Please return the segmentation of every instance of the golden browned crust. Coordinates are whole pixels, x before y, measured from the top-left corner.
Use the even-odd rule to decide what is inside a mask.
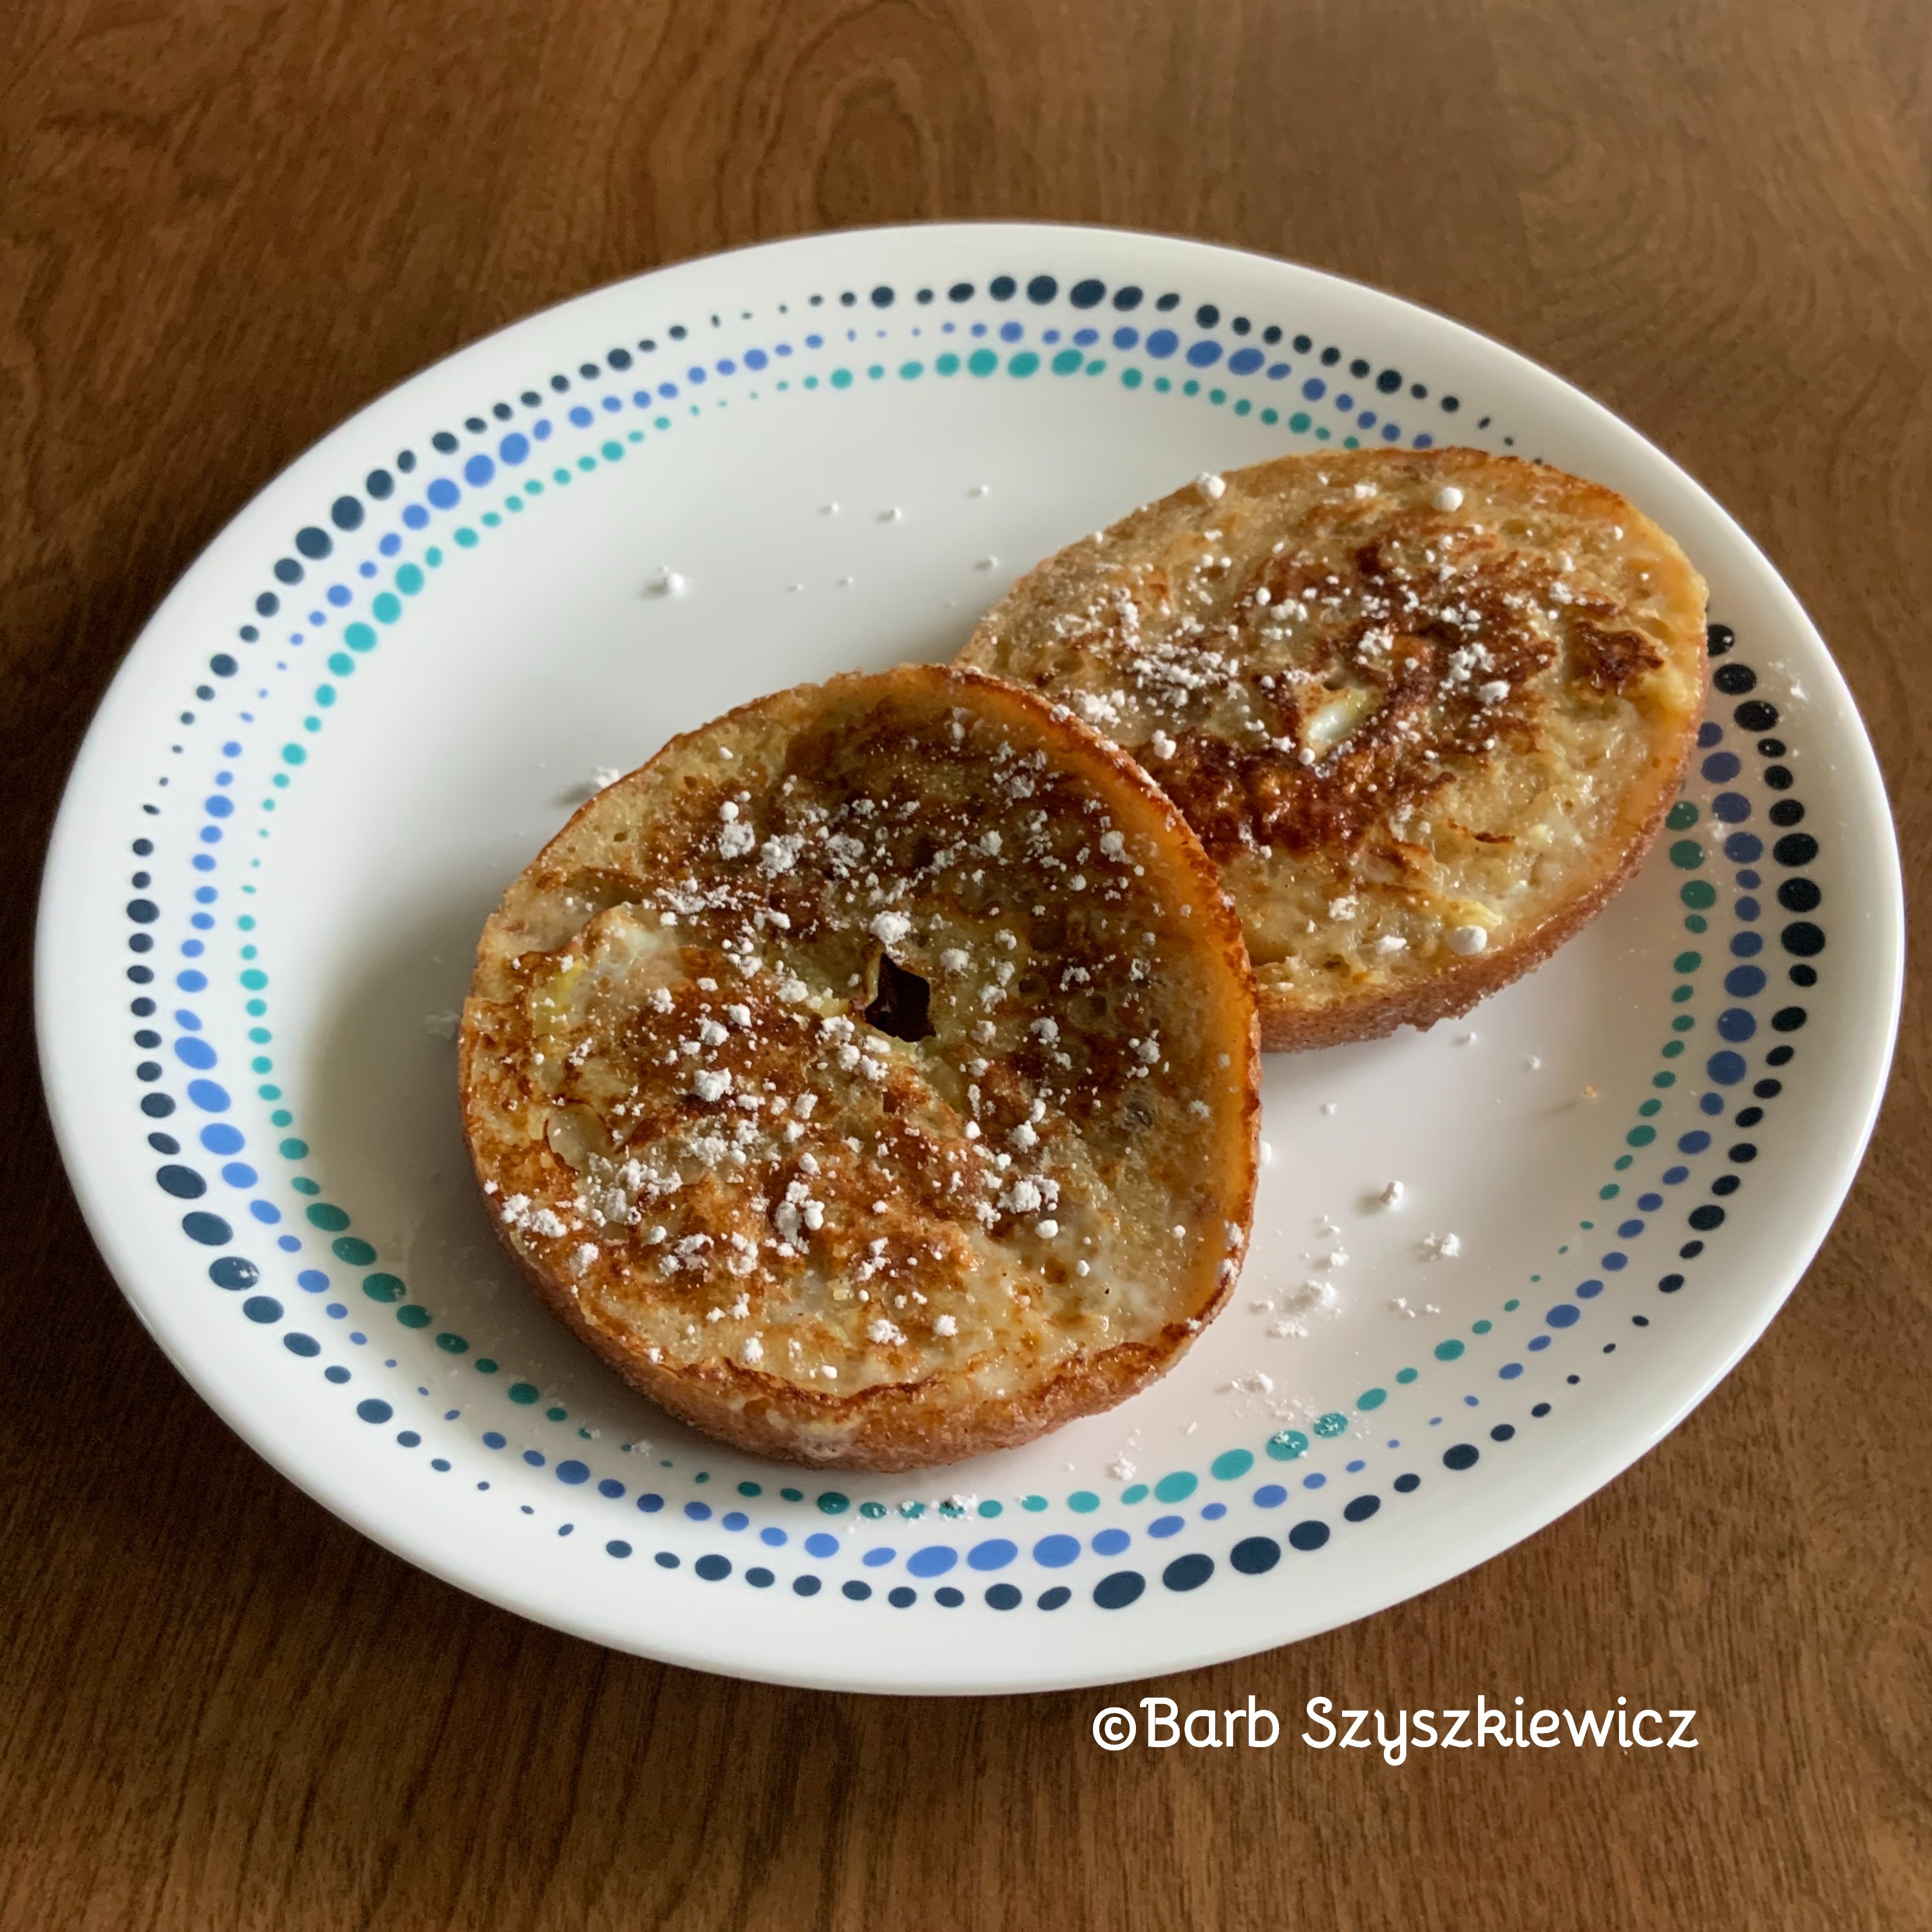
[[[1239,927],[1204,851],[1160,788],[1119,749],[1033,694],[969,670],[908,667],[776,694],[679,740],[582,809],[509,891],[484,932],[460,1046],[465,1132],[499,1232],[546,1304],[621,1374],[684,1420],[748,1450],[831,1466],[904,1469],[1010,1446],[1113,1403],[1169,1366],[1231,1292],[1252,1210],[1258,1114],[1256,995]]]
[[[1604,905],[1648,852],[1682,775],[1704,704],[1703,585],[1670,538],[1616,493],[1536,464],[1454,450],[1336,452],[1286,458],[1189,486],[1038,566],[985,620],[961,658],[1058,696],[1145,762],[1202,838],[1240,911],[1259,986],[1264,1046],[1270,1049],[1340,1043],[1458,1014],[1546,957]]]

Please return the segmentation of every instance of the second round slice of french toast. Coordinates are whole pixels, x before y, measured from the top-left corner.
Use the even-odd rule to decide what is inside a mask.
[[[1705,586],[1672,539],[1622,496],[1549,466],[1468,449],[1322,451],[1198,479],[1038,565],[983,620],[960,660],[1054,696],[1133,753],[1176,802],[1214,860],[1240,914],[1259,987],[1264,1046],[1297,1048],[1370,1037],[1457,1014],[1541,961],[1598,912],[1651,849],[1687,765],[1706,699]]]

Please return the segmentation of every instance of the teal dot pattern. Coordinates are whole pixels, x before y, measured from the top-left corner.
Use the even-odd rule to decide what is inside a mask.
[[[313,710],[280,747],[273,775],[258,806],[257,843],[272,838],[272,817],[324,736],[328,719],[358,688],[352,682],[444,567],[448,553],[422,536],[438,518],[457,554],[469,553],[513,518],[541,508],[552,494],[624,460],[653,437],[730,399],[704,386],[715,379],[755,378],[739,392],[744,400],[851,388],[860,378],[827,330],[807,331],[800,343],[784,340],[689,365],[680,380],[667,361],[645,380],[641,359],[684,340],[689,333],[682,324],[640,340],[637,352],[614,349],[522,394],[522,412],[500,403],[491,415],[466,419],[470,453],[459,465],[454,460],[464,446],[454,432],[438,431],[429,438],[432,450],[451,460],[420,483],[420,496],[399,489],[396,474],[380,469],[365,478],[361,494],[345,491],[329,506],[333,536],[320,523],[304,527],[294,540],[303,563],[284,557],[274,562],[274,580],[285,587],[298,584],[352,534],[367,553],[356,566],[360,584],[332,582],[316,594],[305,632],[291,630],[288,647],[321,635],[338,613],[353,611],[358,595],[367,599],[363,614],[344,616],[340,642],[324,658],[332,681],[312,688]],[[208,990],[208,943],[218,917],[204,908],[219,902],[223,890],[212,882],[226,864],[234,914],[237,986],[248,994],[252,1051],[241,1055],[275,1137],[282,1178],[299,1212],[281,1206],[250,1162],[230,1158],[220,1178],[244,1198],[247,1214],[282,1254],[298,1295],[331,1298],[316,1305],[349,1349],[326,1346],[288,1316],[288,1304],[257,1294],[237,1304],[246,1319],[267,1332],[278,1330],[286,1355],[296,1365],[333,1357],[321,1370],[334,1385],[359,1386],[370,1372],[349,1366],[371,1340],[362,1326],[382,1317],[400,1331],[390,1346],[405,1347],[410,1334],[446,1360],[463,1360],[479,1380],[480,1418],[488,1423],[491,1402],[506,1404],[503,1420],[541,1410],[546,1424],[588,1443],[594,1434],[536,1383],[505,1374],[494,1356],[475,1352],[472,1340],[451,1328],[438,1328],[434,1313],[391,1266],[382,1265],[376,1246],[356,1231],[350,1210],[323,1198],[324,1183],[310,1172],[310,1148],[275,1076],[269,969],[257,962],[256,897],[262,854],[252,853],[244,866],[238,849],[218,850],[238,830],[230,761],[242,751],[238,741],[223,745],[192,865],[207,880],[196,889],[181,957],[188,962],[176,975],[178,992],[190,1000]],[[997,277],[986,288],[985,302],[969,284],[956,284],[946,292],[957,313],[935,332],[959,342],[907,356],[890,371],[883,362],[865,364],[866,381],[1113,377],[1125,390],[1175,392],[1166,367],[1177,356],[1193,368],[1222,367],[1250,387],[1240,392],[1184,377],[1179,392],[1320,442],[1334,438],[1342,424],[1318,419],[1310,408],[1283,411],[1268,400],[1266,385],[1282,383],[1297,374],[1288,350],[1280,348],[1286,331],[1272,324],[1258,331],[1246,316],[1232,318],[1226,334],[1216,333],[1220,312],[1203,303],[1193,313],[1197,334],[1184,349],[1178,330],[1159,326],[1143,333],[1133,316],[1147,300],[1144,291],[1079,280],[1066,292],[1077,320],[1108,302],[1114,313],[1104,340],[1092,322],[1068,328],[1055,320],[1035,320],[1034,346],[1014,348],[1028,334],[1018,320],[987,319],[979,310],[1012,302],[1017,284]],[[781,1485],[776,1502],[751,1479],[738,1481],[736,1492],[772,1519],[754,1531],[756,1544],[767,1552],[795,1544],[816,1563],[852,1549],[824,1529],[810,1531],[783,1520],[788,1509],[805,1512],[803,1519],[986,1522],[1002,1517],[1008,1505],[998,1498],[906,1499],[893,1507],[834,1490]],[[1675,1085],[1688,1035],[1698,1029],[1694,1006],[1704,966],[1710,916],[1720,896],[1712,881],[1717,854],[1702,830],[1700,806],[1687,794],[1670,812],[1667,862],[1687,876],[1680,893],[1689,941],[1675,960],[1671,1003],[1676,1010],[1658,1058],[1664,1064],[1652,1076],[1652,1087],[1666,1093]],[[1306,1427],[1281,1427],[1255,1447],[1227,1448],[1210,1461],[1206,1484],[1240,1485],[1271,1466],[1307,1464],[1319,1445],[1358,1432],[1390,1397],[1379,1383],[1360,1391],[1353,1402],[1310,1417]],[[1328,405],[1353,432],[1378,429],[1382,440],[1394,442],[1404,434],[1373,408],[1359,408],[1354,389],[1399,397],[1406,379],[1394,370],[1375,372],[1362,357],[1348,358],[1347,387],[1334,371],[1344,360],[1340,349],[1316,350],[1311,338],[1295,336],[1290,348],[1303,362],[1298,394],[1305,403]],[[960,1562],[976,1572],[1001,1570],[1020,1560],[1020,1545],[996,1534],[967,1545],[930,1542],[902,1556],[908,1574],[923,1578],[942,1575]],[[245,1151],[246,1138],[223,1118],[232,1111],[229,1088],[211,1077],[188,1079],[184,1091],[189,1105],[212,1118],[200,1135],[203,1148],[218,1156]],[[1190,1505],[1204,1492],[1200,1472],[1180,1468],[1124,1485],[1118,1507],[1128,1511]],[[1469,1351],[1498,1326],[1485,1316],[1470,1324],[1469,1336],[1444,1338],[1431,1351],[1433,1364],[1403,1364],[1388,1378],[1399,1388],[1408,1388],[1426,1372],[1465,1376]],[[1778,888],[1786,910],[1815,910],[1820,896],[1802,871],[1816,856],[1810,834],[1788,834],[1777,843],[1776,859],[1791,874]],[[1754,832],[1721,835],[1722,857],[1738,865],[1736,910],[1740,922],[1756,921],[1762,842]],[[177,1009],[175,1055],[184,1066],[206,1077],[223,1064],[199,1013],[191,1006]],[[1523,1352],[1536,1354],[1578,1323],[1588,1303],[1604,1292],[1604,1280],[1588,1279],[1544,1317]],[[568,1491],[578,1492],[595,1473],[584,1454],[538,1446],[540,1436],[517,1452],[525,1467],[549,1470]],[[609,1473],[596,1482],[595,1494],[610,1507],[634,1509],[649,1518],[667,1508],[666,1498],[636,1477]],[[697,1493],[711,1480],[711,1472],[681,1472],[693,1493],[681,1505],[692,1524],[717,1522],[724,1533],[739,1536],[754,1528],[751,1511],[731,1508],[719,1516]],[[160,914],[151,900],[136,899],[128,908],[135,928],[129,974],[138,986],[154,982],[148,962]],[[1273,1568],[1282,1544],[1269,1536],[1246,1535],[1224,1554],[1227,1572],[1258,1576]],[[1648,1096],[1639,1106],[1614,1170],[1628,1171],[1658,1137],[1653,1122],[1664,1102]],[[1103,1611],[1139,1601],[1145,1578],[1132,1570],[1112,1570],[1093,1586],[1091,1600]],[[183,1216],[183,1232],[193,1243],[225,1248],[236,1240],[233,1224],[206,1207]],[[157,1084],[166,1069],[161,1062],[143,1062],[140,1112],[148,1123],[170,1118],[180,1103]],[[252,1258],[225,1254],[208,1265],[208,1277],[218,1289],[255,1287],[263,1270]],[[1030,1550],[1034,1564],[1063,1569],[1087,1553],[1078,1538],[1057,1532],[1037,1538]],[[1214,1558],[1196,1552],[1171,1562],[1162,1573],[1169,1588],[1195,1588],[1216,1573]],[[472,1438],[452,1433],[451,1452],[484,1461],[511,1448],[503,1428],[484,1425]],[[1334,1526],[1324,1516],[1296,1522],[1285,1538],[1291,1550],[1309,1554],[1326,1546]],[[353,1414],[362,1426],[385,1426],[394,1419],[399,1384],[384,1396],[355,1394]],[[200,1200],[210,1191],[198,1169],[172,1163],[160,1170],[161,1185],[178,1197]],[[1715,1198],[1691,1214],[1691,1226],[1702,1230],[1720,1224],[1736,1175],[1718,1177],[1710,1191]],[[1756,1032],[1755,1016],[1742,1005],[1728,1009],[1714,1023],[1720,1039],[1742,1042]],[[1709,807],[1722,824],[1741,826],[1755,808],[1742,794],[1720,792]],[[1130,1546],[1136,1532],[1106,1528],[1089,1537],[1092,1556],[1109,1561]],[[1360,1490],[1339,1512],[1343,1524],[1364,1523],[1376,1514],[1383,1500],[1377,1492]],[[1711,1056],[1709,1076],[1733,1087],[1744,1077],[1742,1056],[1727,1046]],[[1785,944],[1808,960],[1823,948],[1822,931],[1809,922],[1786,929]],[[1715,675],[1718,688],[1730,695],[1754,688],[1755,675],[1740,662],[1724,664]],[[1778,722],[1775,710],[1760,698],[1738,707],[1738,721],[1749,730],[1767,730]],[[1103,1499],[1090,1490],[1076,1490],[1058,1506],[1075,1519],[1090,1518],[1104,1510]],[[700,1556],[689,1566],[705,1582],[735,1574],[733,1559],[719,1550]],[[1763,989],[1762,969],[1733,968],[1726,988],[1741,1001]],[[1736,779],[1740,760],[1730,751],[1712,753],[1703,774],[1714,784]],[[1474,1467],[1482,1453],[1475,1444],[1454,1442],[1438,1460],[1453,1472]],[[1246,1504],[1254,1510],[1278,1509],[1288,1498],[1280,1481],[1265,1481],[1252,1492]],[[1059,292],[1054,278],[1040,276],[1027,284],[1027,300],[1051,312]],[[873,1570],[902,1560],[895,1547],[874,1543],[862,1549],[860,1564]],[[1171,1514],[1147,1521],[1141,1533],[1150,1539],[1179,1533],[1186,1519]],[[1803,812],[1787,796],[1772,805],[1766,817],[1778,826],[1796,824]],[[255,598],[254,616],[262,620],[278,615],[285,591],[264,590]],[[985,1592],[995,1610],[1017,1606],[1022,1594],[1004,1581]],[[1789,1006],[1772,1017],[1772,1029],[1788,1034],[1803,1024],[1803,1009]],[[794,1598],[818,1594],[819,1570],[802,1570],[793,1579]],[[1747,924],[1732,937],[1732,954],[1748,958],[1760,951]],[[1694,1156],[1711,1138],[1700,1130],[1678,1136],[1678,1153]],[[941,1586],[928,1600],[940,1609],[958,1607],[964,1595],[955,1586]],[[1198,1506],[1196,1520],[1215,1525],[1227,1515],[1218,1496]],[[1026,1515],[1051,1513],[1052,1499],[1035,1495],[1012,1500]],[[1388,1486],[1396,1496],[1414,1493],[1424,1479],[1406,1469]],[[1727,656],[1735,637],[1723,626],[1712,628],[1714,658]],[[871,1600],[870,1586],[854,1579],[843,1586],[843,1598],[856,1604]],[[424,1444],[423,1428],[398,1431],[395,1441],[411,1454]],[[413,451],[398,456],[394,470],[411,481],[422,464]],[[236,676],[239,666],[229,652],[209,661],[218,677]],[[762,1565],[744,1568],[743,1580],[755,1589],[775,1581]],[[633,1546],[622,1538],[604,1540],[610,1560],[626,1561]],[[1629,1242],[1641,1234],[1646,1223],[1627,1214],[1616,1239]],[[1518,1425],[1500,1421],[1487,1432],[1492,1444],[1513,1440]],[[1598,1265],[1615,1275],[1628,1264],[1621,1249],[1605,1254]],[[1690,1172],[1675,1161],[1660,1176],[1661,1186],[1679,1186]],[[1300,1481],[1304,1490],[1318,1490],[1330,1480],[1328,1472],[1312,1468]],[[1058,1585],[1038,1600],[1040,1608],[1057,1610],[1070,1594]],[[180,1151],[173,1136],[150,1129],[149,1138],[164,1151]],[[1514,1358],[1496,1370],[1506,1383],[1523,1375],[1525,1364]],[[872,292],[874,308],[890,308],[897,292],[884,286]],[[1646,1192],[1636,1204],[1645,1216],[1663,1204],[1654,1190]],[[1766,1064],[1781,1067],[1792,1058],[1793,1048],[1774,1046]],[[659,1550],[656,1566],[676,1570],[684,1559],[674,1550]],[[893,1607],[910,1607],[918,1593],[908,1587],[891,1592]],[[238,628],[244,646],[263,642],[257,623]],[[1816,968],[1793,968],[1791,976],[1800,986],[1816,984]],[[1784,756],[1782,741],[1765,737],[1759,746],[1766,758]],[[1788,794],[1790,777],[1767,768],[1766,783]],[[1776,1079],[1760,1079],[1752,1091],[1760,1099],[1774,1097]],[[1702,745],[1708,749],[1724,738],[1723,727],[1707,724]],[[431,1456],[429,1466],[441,1474],[454,1471],[452,1456]],[[1625,1184],[1612,1181],[1600,1190],[1599,1201],[1617,1200]],[[1178,296],[1160,296],[1153,307],[1166,315],[1179,306]],[[1739,1127],[1754,1126],[1762,1107],[1739,1108]],[[1453,395],[1434,399],[1439,411],[1454,415],[1462,405]],[[154,848],[146,831],[132,844],[144,861]],[[1684,1284],[1682,1274],[1667,1274],[1658,1285],[1674,1294]],[[1524,1306],[1521,1296],[1501,1303],[1501,1315],[1515,1316]],[[144,994],[134,1003],[137,1016],[152,1014],[155,1000]],[[572,1520],[558,1522],[556,1533],[572,1534],[579,1504],[568,1504]],[[1515,1353],[1514,1343],[1501,1335],[1489,1352]],[[937,301],[937,291],[921,290],[915,298],[922,309]],[[215,698],[212,687],[197,686],[196,701],[206,706]],[[1429,397],[1420,382],[1408,384],[1411,400]],[[441,1419],[468,1421],[464,1409],[453,1407]],[[1426,430],[1409,434],[1414,447],[1430,444]],[[1755,1149],[1733,1148],[1733,1162],[1754,1156]],[[590,400],[564,401],[604,389],[594,408]],[[1681,1258],[1702,1251],[1699,1240],[1684,1244]],[[1528,1410],[1540,1419],[1552,1406],[1545,1400]],[[1348,1474],[1366,1468],[1362,1457],[1348,1462]],[[323,1252],[297,1264],[307,1246]],[[1469,1408],[1481,1398],[1464,1392],[1460,1401]],[[1353,433],[1340,436],[1342,446],[1358,447]],[[138,889],[147,890],[149,874],[136,874]],[[1594,1233],[1592,1220],[1579,1222],[1579,1232]],[[181,725],[192,726],[195,714],[184,711]],[[839,298],[846,308],[856,304],[850,292]],[[254,722],[247,710],[237,714],[241,724]],[[670,1458],[656,1459],[662,1468],[675,1468]],[[150,818],[161,816],[159,806],[146,808]]]

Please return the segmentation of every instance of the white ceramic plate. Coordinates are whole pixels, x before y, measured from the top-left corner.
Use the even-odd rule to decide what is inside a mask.
[[[1035,226],[937,226],[824,236],[687,264],[586,296],[475,344],[366,409],[303,457],[235,519],[159,610],[111,687],[72,776],[46,872],[37,960],[41,1053],[58,1137],[91,1226],[140,1317],[219,1413],[291,1480],[386,1546],[476,1594],[590,1639],[687,1664],[803,1684],[916,1692],[1013,1690],[1116,1680],[1250,1653],[1344,1622],[1435,1585],[1545,1525],[1632,1462],[1706,1394],[1762,1330],[1812,1256],[1847,1189],[1880,1097],[1900,996],[1900,886],[1880,778],[1844,685],[1803,611],[1742,531],[1676,466],[1586,398],[1503,348],[1390,297],[1278,262],[1134,233]],[[1172,1376],[1120,1408],[1022,1450],[919,1477],[828,1479],[731,1454],[667,1421],[539,1311],[485,1226],[458,1136],[450,1029],[486,912],[604,767],[633,767],[672,734],[773,687],[952,650],[1020,568],[1183,478],[1299,447],[1436,440],[1538,455],[1624,490],[1676,533],[1711,584],[1717,690],[1696,770],[1654,860],[1597,923],[1546,967],[1458,1024],[1268,1064],[1263,1189],[1236,1300]],[[1295,1304],[1334,1250],[1331,1304]],[[1454,1234],[1458,1256],[1424,1259],[1424,1238]]]

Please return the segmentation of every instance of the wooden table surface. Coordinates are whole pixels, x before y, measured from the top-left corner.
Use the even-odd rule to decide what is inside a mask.
[[[479,333],[606,280],[721,248],[824,227],[926,218],[1036,217],[1135,225],[1270,251],[1391,288],[1512,343],[1604,398],[1710,485],[1770,553],[1837,651],[1878,743],[1914,884],[1926,873],[1932,580],[1932,14],[1905,0],[10,0],[0,20],[0,589],[6,795],[18,812],[5,889],[0,1143],[8,1268],[0,1337],[0,1925],[23,1928],[843,1926],[1924,1928],[1932,1924],[1932,1347],[1925,1192],[1932,1155],[1924,1004],[1910,1004],[1888,1103],[1864,1174],[1817,1263],[1763,1342],[1691,1419],[1624,1478],[1528,1543],[1427,1596],[1316,1641],[1156,1687],[1187,1702],[1454,1704],[1478,1690],[1580,1706],[1648,1686],[1700,1711],[1696,1753],[1418,1754],[1397,1770],[1362,1752],[1100,1753],[1088,1732],[1100,1694],[933,1704],[771,1690],[614,1656],[472,1601],[373,1547],[268,1471],[192,1396],[130,1317],[90,1245],[49,1139],[34,1069],[28,967],[38,855],[72,753],[117,661],[170,583],[259,486],[351,409]]]

